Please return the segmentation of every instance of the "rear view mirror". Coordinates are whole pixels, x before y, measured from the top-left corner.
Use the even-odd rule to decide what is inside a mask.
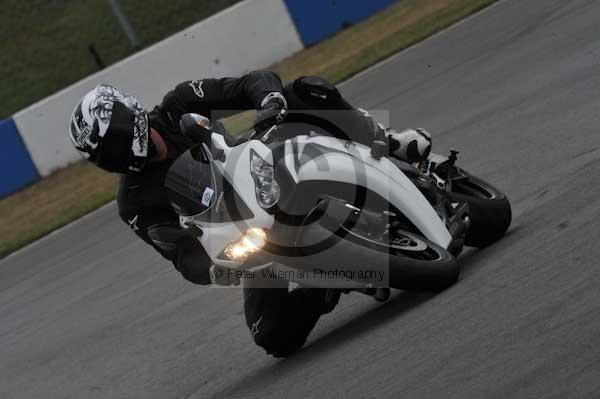
[[[180,129],[183,135],[191,139],[196,144],[201,144],[199,147],[203,148],[203,150],[212,155],[213,158],[218,160],[225,161],[224,151],[212,141],[212,133],[210,120],[198,114],[193,113],[189,113],[183,115],[180,121]],[[206,155],[202,156],[206,164],[209,163],[209,159],[204,159]],[[203,154],[201,150],[199,154]]]

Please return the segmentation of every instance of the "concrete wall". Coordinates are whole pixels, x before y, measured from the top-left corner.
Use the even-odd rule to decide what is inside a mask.
[[[99,83],[107,82],[137,96],[148,109],[152,108],[166,92],[182,81],[207,77],[236,76],[253,69],[263,68],[333,34],[349,23],[356,23],[397,0],[245,0],[142,51],[51,96],[15,114],[12,119],[2,123],[0,131],[0,165],[3,170],[13,170],[12,174],[3,173],[0,183],[0,198],[80,158],[67,138],[68,121],[73,108],[84,94]]]
[[[39,173],[43,176],[60,167],[80,158],[69,142],[66,133],[69,116],[79,99],[94,86],[102,82],[107,82],[135,95],[149,108],[161,100],[162,95],[182,81],[198,78],[237,75],[249,70],[269,65],[302,49],[302,44],[284,4],[279,0],[248,0],[222,12],[69,87],[14,115],[14,119]]]

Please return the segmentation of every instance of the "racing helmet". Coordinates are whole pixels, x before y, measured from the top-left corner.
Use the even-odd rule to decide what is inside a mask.
[[[147,113],[136,98],[122,92],[118,89],[106,84],[100,84],[85,95],[75,108],[70,119],[69,134],[70,140],[83,157],[106,171],[118,173],[138,172],[143,169],[149,157],[149,130]]]

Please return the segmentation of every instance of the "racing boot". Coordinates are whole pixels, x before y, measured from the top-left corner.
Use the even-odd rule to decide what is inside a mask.
[[[389,128],[385,130],[385,136],[388,138],[390,146],[390,153],[398,159],[411,163],[421,162],[427,159],[431,151],[432,143],[431,135],[423,129],[409,129],[399,132],[394,129]]]

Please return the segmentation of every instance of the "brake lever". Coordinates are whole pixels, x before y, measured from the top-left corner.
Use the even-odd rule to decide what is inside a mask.
[[[274,125],[265,132],[260,140],[261,141],[264,143],[266,143],[269,139],[272,133],[276,132],[278,129],[278,125]]]

